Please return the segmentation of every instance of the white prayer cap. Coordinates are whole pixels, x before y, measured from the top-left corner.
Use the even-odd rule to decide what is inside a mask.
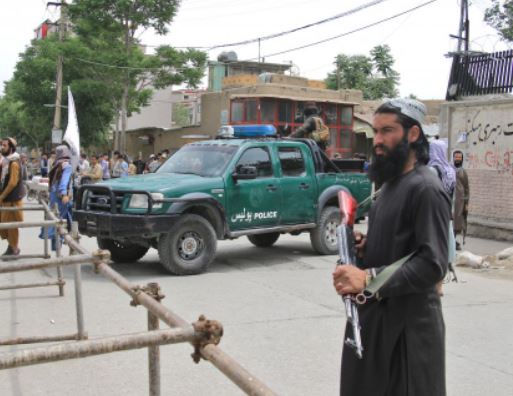
[[[426,106],[421,102],[417,100],[408,98],[397,98],[389,100],[384,103],[400,109],[401,113],[415,120],[422,126],[427,112]]]

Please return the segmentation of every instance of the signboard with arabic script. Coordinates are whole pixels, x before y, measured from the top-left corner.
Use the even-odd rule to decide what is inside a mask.
[[[479,104],[453,107],[450,114],[451,138],[451,150],[459,149],[466,154],[466,168],[470,169],[493,170],[503,174],[513,175],[513,101],[509,103],[493,104],[489,105]]]

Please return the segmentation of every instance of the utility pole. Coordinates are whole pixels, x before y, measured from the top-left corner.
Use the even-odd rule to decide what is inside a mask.
[[[459,29],[457,38],[458,40],[457,52],[459,55],[463,49],[467,55],[469,48],[469,25],[468,4],[468,0],[461,0],[460,18]]]
[[[56,82],[56,91],[55,108],[52,135],[54,130],[61,130],[61,110],[62,94],[63,72],[63,57],[61,52],[60,52],[57,59]],[[59,22],[59,29],[58,36],[59,44],[63,42],[65,37],[65,33],[67,26],[67,15],[66,4],[64,0],[60,3],[52,2],[48,2],[47,6],[53,5],[51,6],[61,7],[61,10]]]
[[[335,64],[336,64],[336,74],[337,86],[337,90],[340,90],[341,88],[341,80],[340,69],[340,65],[338,56],[337,56]]]

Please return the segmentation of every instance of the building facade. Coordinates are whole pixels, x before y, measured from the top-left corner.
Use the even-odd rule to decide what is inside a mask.
[[[481,97],[462,101],[448,102],[442,106],[444,113],[442,129],[448,131],[448,135],[450,151],[461,150],[465,156],[464,166],[469,174],[470,192],[469,219],[469,233],[487,238],[493,238],[513,240],[513,98],[495,97]]]

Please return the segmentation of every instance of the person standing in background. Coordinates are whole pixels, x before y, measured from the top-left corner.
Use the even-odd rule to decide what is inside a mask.
[[[48,173],[48,157],[46,153],[43,153],[41,157],[40,166],[41,177],[47,177]]]
[[[10,137],[2,139],[1,144],[2,159],[1,180],[0,206],[10,208],[14,207],[19,208],[23,208],[23,198],[25,194],[25,188],[22,180],[21,169],[20,156],[16,151],[17,141]],[[20,255],[19,242],[19,229],[12,229],[0,230],[0,235],[2,239],[7,239],[8,243],[8,247],[3,256]],[[0,223],[19,222],[23,221],[23,210],[16,210],[14,211],[0,211]]]
[[[454,232],[456,239],[456,250],[461,250],[461,243],[457,240],[459,234],[466,235],[469,198],[470,191],[469,187],[469,183],[467,171],[463,167],[463,163],[464,157],[463,152],[459,150],[455,150],[453,153],[453,163],[456,169],[456,182],[455,195],[453,219],[454,223]]]
[[[82,176],[82,180],[81,184],[86,184],[87,178],[92,183],[96,183],[102,180],[103,176],[103,170],[99,162],[99,156],[95,155],[91,155],[90,159],[91,159],[90,165],[89,169],[83,172]]]
[[[128,176],[128,165],[123,156],[119,151],[115,151],[113,155],[112,177],[113,178],[125,177]]]
[[[102,167],[103,174],[102,178],[103,180],[107,180],[111,178],[110,171],[110,167],[108,154],[104,153],[102,157],[100,162],[100,166]]]
[[[48,173],[52,168],[56,158],[56,154],[55,150],[52,150],[50,154],[50,156],[48,160]]]
[[[56,159],[49,173],[49,196],[50,194],[49,204],[51,208],[58,207],[59,217],[61,219],[66,220],[68,231],[71,229],[72,217],[72,192],[73,168],[70,161],[71,155],[70,148],[66,145],[61,145],[56,148]],[[57,235],[55,227],[49,227],[48,234],[52,241],[52,248],[55,249],[55,244]]]

